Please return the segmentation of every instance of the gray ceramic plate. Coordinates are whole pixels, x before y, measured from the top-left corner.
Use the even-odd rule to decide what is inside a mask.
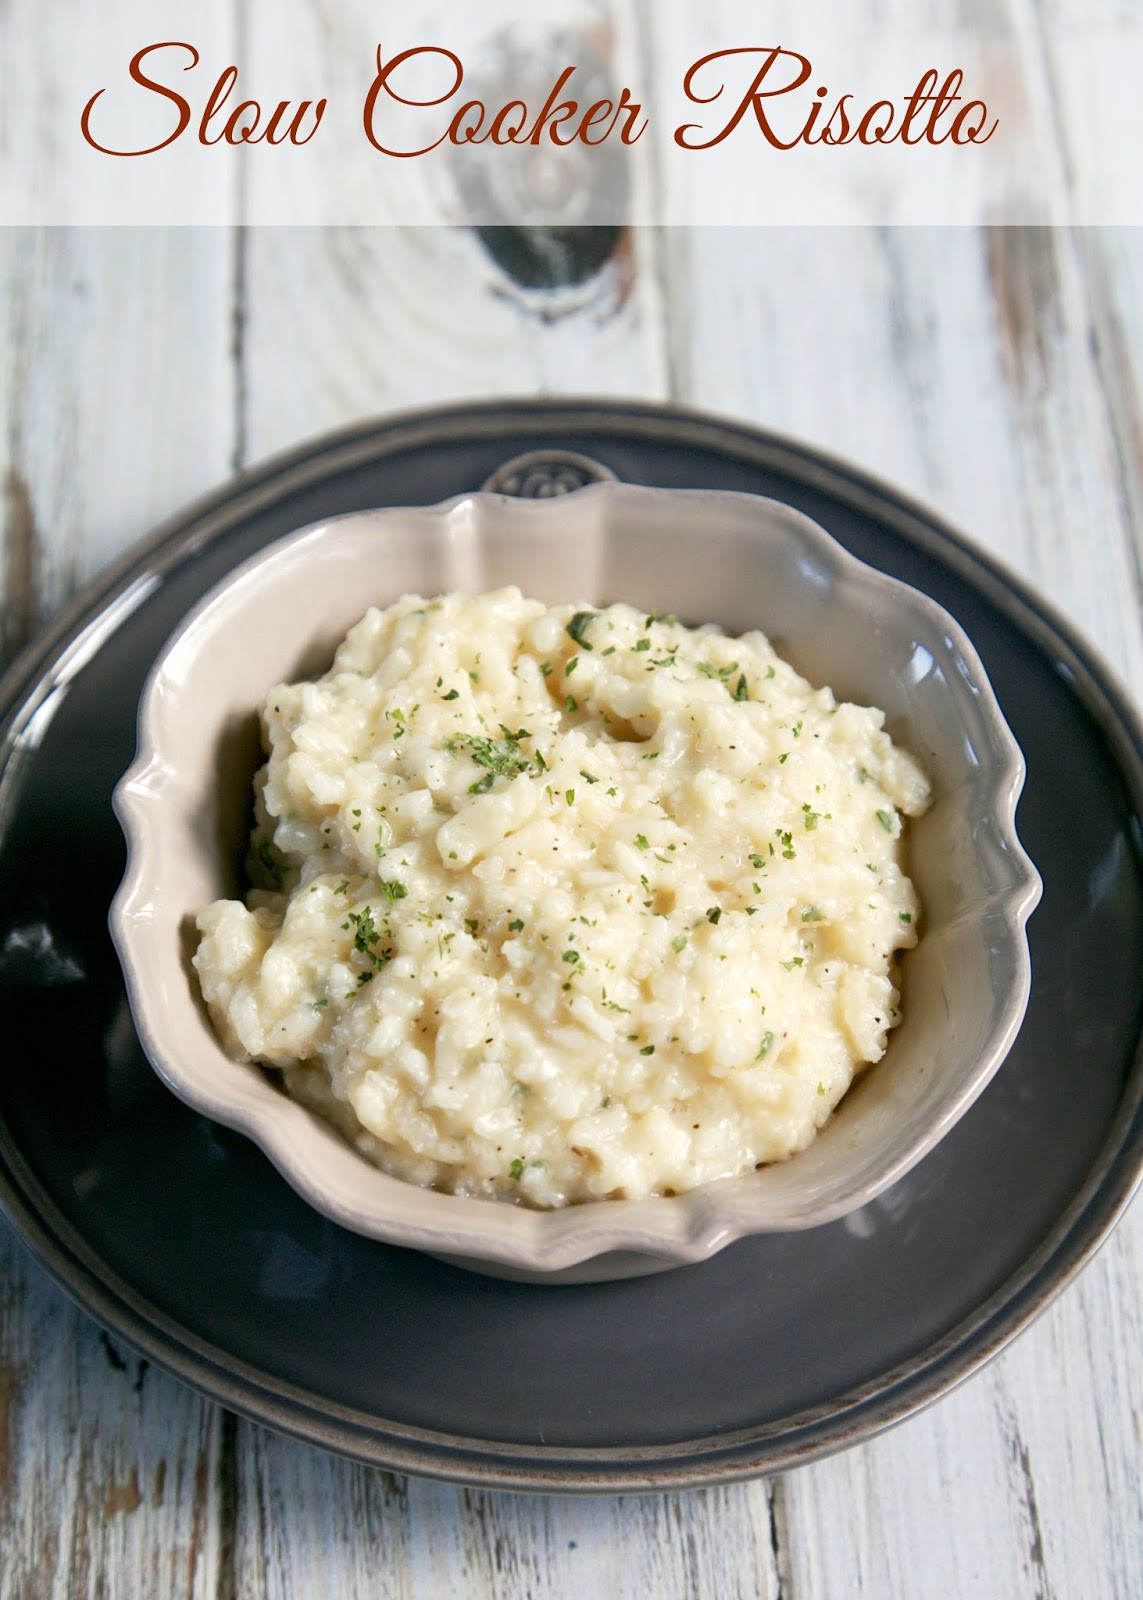
[[[1129,707],[1064,625],[916,506],[814,452],[727,423],[663,410],[526,401],[380,422],[293,453],[191,511],[87,599],[7,677],[0,695],[0,993],[11,1038],[0,1082],[0,1200],[12,1223],[69,1292],[119,1337],[212,1396],[285,1432],[391,1467],[493,1485],[563,1489],[625,1489],[710,1482],[791,1464],[865,1436],[933,1399],[995,1352],[1047,1302],[1105,1236],[1135,1187],[1143,1158],[1139,1047],[1143,982],[1143,736]],[[133,755],[135,702],[150,663],[178,620],[217,580],[270,539],[331,514],[377,505],[431,503],[480,485],[508,456],[555,445],[596,458],[629,482],[748,490],[786,500],[819,521],[854,554],[934,596],[972,637],[1029,766],[1019,830],[1046,883],[1030,929],[1034,982],[1025,1025],[1001,1073],[944,1142],[900,1183],[852,1217],[802,1234],[745,1239],[703,1266],[640,1281],[562,1289],[490,1281],[346,1232],[305,1206],[252,1144],[181,1107],[155,1079],[136,1042],[105,920],[124,862],[109,793]]]

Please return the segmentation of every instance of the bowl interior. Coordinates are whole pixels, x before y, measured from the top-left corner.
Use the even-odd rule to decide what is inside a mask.
[[[141,708],[140,757],[116,799],[133,847],[129,875],[113,918],[142,1042],[167,1083],[201,1110],[253,1135],[308,1199],[347,1225],[401,1241],[489,1259],[570,1262],[621,1236],[629,1248],[699,1255],[743,1232],[820,1223],[866,1201],[914,1163],[980,1092],[1016,1033],[1029,990],[1024,922],[1039,885],[1015,840],[1012,818],[1024,770],[971,647],[945,612],[914,591],[855,562],[800,513],[746,495],[647,490],[606,483],[560,500],[535,503],[478,495],[438,508],[367,513],[333,520],[279,542],[243,567],[194,611],[156,666]],[[324,672],[340,639],[369,605],[386,605],[404,593],[477,592],[509,584],[545,602],[618,600],[738,633],[759,627],[803,675],[849,699],[883,708],[891,734],[921,759],[934,785],[934,805],[911,829],[911,870],[924,906],[923,938],[904,963],[904,1022],[893,1032],[886,1057],[855,1086],[810,1149],[788,1162],[674,1201],[600,1203],[550,1215],[427,1193],[376,1172],[331,1130],[279,1094],[259,1070],[230,1062],[214,1037],[189,966],[194,912],[213,898],[237,894],[258,748],[255,709],[275,683]]]

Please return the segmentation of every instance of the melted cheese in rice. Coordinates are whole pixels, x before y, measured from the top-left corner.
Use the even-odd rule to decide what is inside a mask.
[[[541,605],[510,589],[486,595],[404,600],[367,615],[349,634],[322,680],[274,689],[262,710],[268,762],[259,776],[252,866],[263,888],[202,910],[195,966],[215,1024],[232,1053],[281,1068],[290,1092],[334,1120],[363,1153],[400,1177],[453,1191],[545,1205],[679,1192],[786,1157],[808,1145],[864,1064],[878,1060],[899,1017],[893,955],[916,942],[919,905],[902,863],[902,818],[924,810],[929,788],[915,761],[889,741],[880,711],[836,702],[829,688],[813,689],[756,632],[736,639],[614,605],[600,611]]]

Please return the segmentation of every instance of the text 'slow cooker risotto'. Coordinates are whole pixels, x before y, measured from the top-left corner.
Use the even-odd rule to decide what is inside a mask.
[[[414,1183],[541,1206],[677,1192],[789,1156],[812,1140],[863,1064],[879,1059],[898,1014],[893,955],[916,941],[919,904],[902,866],[901,820],[925,809],[929,786],[914,760],[890,742],[879,711],[836,702],[829,688],[811,689],[757,632],[736,639],[616,605],[597,611],[545,606],[509,590],[373,609],[349,634],[322,680],[274,689],[262,711],[268,762],[258,778],[249,904],[223,900],[201,911],[196,968],[214,1021],[231,1052],[280,1068],[291,1093],[333,1120],[367,1157]]]

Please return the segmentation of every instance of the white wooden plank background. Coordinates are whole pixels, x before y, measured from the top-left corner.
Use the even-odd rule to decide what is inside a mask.
[[[676,399],[780,428],[849,457],[926,498],[1057,601],[1143,698],[1139,571],[1143,558],[1143,246],[1138,231],[646,232],[588,294],[548,300],[516,290],[467,231],[407,230],[13,232],[0,236],[3,333],[0,410],[6,651],[34,632],[84,579],[195,493],[292,440],[372,412],[429,401],[506,392],[603,392]],[[1139,1597],[1143,1592],[1143,1219],[1136,1209],[1085,1274],[1007,1354],[934,1408],[866,1446],[774,1479],[700,1493],[564,1501],[463,1491],[355,1467],[232,1418],[116,1347],[68,1303],[7,1233],[0,1229],[0,1595],[32,1600],[77,1596],[474,1597],[531,1600],[727,1597]],[[1026,44],[1028,94],[1051,109],[1075,184],[1099,184],[1083,128],[1091,93],[1071,58],[1052,58],[1031,0],[999,8]],[[362,28],[365,8],[314,5],[331,56],[339,28]],[[46,12],[21,4],[16,21],[29,38],[46,24]],[[615,6],[620,40],[632,38],[632,10]],[[239,12],[211,8],[222,31]]]

